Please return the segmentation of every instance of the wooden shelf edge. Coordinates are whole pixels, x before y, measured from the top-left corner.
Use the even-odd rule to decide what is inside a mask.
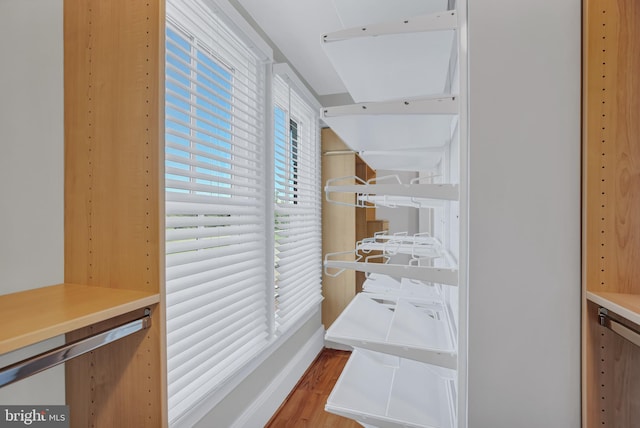
[[[161,297],[156,293],[72,284],[59,284],[0,296],[0,325],[4,326],[0,334],[0,354],[4,354],[71,331],[97,323],[142,308],[159,303]]]
[[[637,324],[640,324],[640,295],[636,294],[631,294],[608,292],[593,292],[587,291],[586,295],[586,299],[603,307]]]

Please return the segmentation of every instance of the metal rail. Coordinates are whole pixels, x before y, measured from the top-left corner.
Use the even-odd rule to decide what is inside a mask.
[[[60,364],[91,351],[142,330],[149,328],[151,324],[150,309],[146,309],[143,317],[100,333],[64,345],[26,359],[2,368],[0,368],[0,388],[18,381]]]
[[[640,346],[640,333],[635,328],[631,328],[624,325],[616,320],[612,319],[608,314],[608,310],[602,307],[598,309],[598,313],[601,327],[602,326],[609,329],[630,342],[637,346]]]

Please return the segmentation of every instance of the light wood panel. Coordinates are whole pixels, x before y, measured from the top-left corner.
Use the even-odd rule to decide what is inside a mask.
[[[373,235],[370,232],[369,221],[375,221],[376,215],[376,208],[363,208],[361,209],[355,209],[355,215],[356,241],[360,241]],[[367,163],[362,160],[357,154],[355,157],[356,167],[356,176],[364,181],[368,181],[376,176],[375,171],[369,167]],[[356,293],[361,292],[363,288],[363,284],[366,279],[366,273],[357,271],[355,274],[356,282]],[[380,254],[380,252],[375,252],[375,254]]]
[[[640,28],[637,24],[640,20],[640,4],[632,0],[585,0],[586,19],[584,79],[584,135],[584,179],[585,239],[588,244],[585,248],[585,261],[587,288],[591,291],[607,291],[627,293],[640,293],[640,179],[640,106],[638,101],[640,96]]]
[[[133,310],[153,305],[159,302],[159,294],[130,290],[117,290],[73,284],[61,284],[0,296],[0,323],[3,327],[0,331],[0,354],[8,352],[99,322],[124,314]]]
[[[638,310],[637,300],[640,293],[640,164],[640,28],[640,3],[634,0],[583,0],[583,424],[587,427],[634,427],[640,417],[640,352],[638,348],[598,324],[597,304],[607,305],[628,316],[624,324],[629,324],[629,314]],[[598,304],[588,301],[588,293]]]
[[[587,368],[590,381],[589,387],[586,392],[585,421],[584,426],[592,428],[597,427],[604,427],[629,428],[636,427],[640,416],[640,354],[640,348],[608,329],[600,326],[597,313],[598,305],[590,301],[587,306],[587,314],[588,322],[586,331],[588,339],[591,343],[596,344],[588,355],[588,361]],[[624,320],[624,323],[638,329],[640,326]],[[622,319],[613,314],[613,318]]]
[[[614,293],[606,292],[591,292],[590,290],[587,294],[587,300],[595,303],[623,317],[636,324],[640,324],[640,294],[634,294]]]
[[[323,189],[322,216],[322,247],[323,257],[327,252],[354,251],[356,242],[355,219],[355,208],[327,202]],[[322,305],[322,321],[326,329],[330,326],[349,303],[355,294],[355,271],[346,271],[336,277],[330,277],[323,273],[323,280],[322,290],[324,298]],[[322,183],[326,183],[328,179],[356,175],[355,153],[347,153],[335,155],[322,155]],[[321,134],[323,153],[330,151],[349,151],[349,149],[330,128],[324,128]],[[336,194],[331,197],[339,201],[351,204],[355,203],[355,194]],[[353,182],[343,184],[355,184]]]
[[[161,354],[157,351],[161,341],[161,319],[157,304],[152,308],[151,325],[147,330],[141,331],[71,360],[65,366],[67,381],[67,403],[71,409],[71,427],[143,427],[154,428],[165,426],[163,403],[158,378],[158,369],[161,365]],[[73,332],[68,335],[68,340],[75,340],[113,327],[144,315],[144,310],[123,315]]]
[[[64,0],[65,96],[65,282],[162,294],[164,267],[163,232],[164,204],[163,156],[164,2],[160,0],[130,1]],[[156,305],[153,316],[153,327],[145,333],[117,342],[67,364],[67,402],[70,406],[72,427],[166,426],[163,305]],[[70,340],[108,326],[118,320],[110,320],[67,335]]]
[[[64,0],[65,24],[65,282],[158,292],[159,284],[161,192],[160,161],[162,146],[159,132],[163,127],[159,110],[163,64],[160,49],[164,19],[162,1],[134,1]]]

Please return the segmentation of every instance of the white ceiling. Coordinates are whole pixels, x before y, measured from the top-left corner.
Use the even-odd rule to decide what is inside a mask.
[[[321,37],[323,33],[335,31],[343,28],[333,4],[332,0],[237,0],[275,44],[312,88],[319,96],[347,92],[337,73],[333,69],[321,47]]]
[[[270,0],[236,0],[261,28],[318,96],[325,96],[347,92],[345,87],[321,46],[321,38],[323,34],[346,28],[440,11],[447,9],[447,0]]]

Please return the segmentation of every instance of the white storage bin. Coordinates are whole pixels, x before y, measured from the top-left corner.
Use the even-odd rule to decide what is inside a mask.
[[[442,286],[440,284],[426,283],[420,281],[403,278],[399,281],[387,275],[379,274],[370,274],[363,284],[363,291],[380,294],[384,294],[388,296],[407,297],[415,297],[440,301],[442,298]]]
[[[383,428],[407,427],[416,428],[455,428],[455,371],[411,360],[399,358],[373,352],[357,349],[353,353],[328,399],[325,409],[329,412],[357,420],[361,423]]]
[[[456,368],[457,356],[453,321],[447,307],[442,301],[390,296],[363,292],[357,295],[326,332],[326,340],[408,358],[449,368]]]

